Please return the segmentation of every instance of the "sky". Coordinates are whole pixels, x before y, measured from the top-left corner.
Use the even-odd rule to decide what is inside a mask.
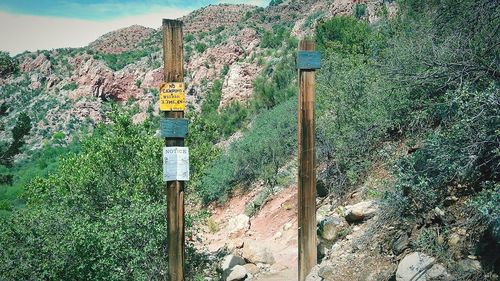
[[[9,52],[12,56],[25,51],[31,51],[70,47],[83,47],[105,33],[121,28],[136,24],[154,28],[160,27],[162,18],[169,18],[173,19],[181,17],[196,9],[212,4],[228,3],[233,4],[251,4],[261,6],[266,6],[270,0],[0,0],[0,50]]]

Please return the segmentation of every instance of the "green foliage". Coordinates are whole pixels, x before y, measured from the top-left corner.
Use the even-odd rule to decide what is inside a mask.
[[[26,113],[22,112],[19,115],[15,125],[11,130],[13,141],[9,144],[4,142],[0,144],[0,165],[11,166],[14,157],[21,152],[20,149],[25,143],[24,137],[30,132],[31,128],[31,119]]]
[[[101,53],[93,55],[95,59],[99,59],[104,60],[111,69],[116,71],[121,69],[128,65],[133,63],[139,60],[144,57],[148,56],[149,54],[158,50],[156,46],[155,48],[148,49],[142,49],[130,51],[123,52],[116,54],[107,54]]]
[[[225,63],[221,72],[222,77],[223,76],[227,75],[227,74],[229,71],[229,66],[226,64]]]
[[[283,0],[271,0],[269,4],[269,6],[276,6],[283,3],[285,1]]]
[[[266,170],[270,168],[277,173],[278,168],[282,166],[294,150],[296,142],[296,99],[292,99],[281,104],[270,110],[259,115],[252,124],[252,128],[238,141],[232,144],[227,152],[214,161],[206,171],[201,181],[201,183],[197,188],[205,203],[216,200],[223,201],[227,198],[229,191],[236,185],[240,183],[248,183],[258,178],[263,176]],[[290,116],[284,119],[283,116]]]
[[[66,135],[62,132],[57,132],[53,134],[52,138],[57,141],[59,141],[65,138]]]
[[[0,77],[4,77],[16,72],[18,68],[18,64],[16,60],[10,57],[10,56],[7,52],[1,51],[0,52]]]
[[[353,12],[355,17],[358,19],[360,19],[366,15],[366,13],[367,5],[363,3],[364,4],[355,4]]]
[[[264,48],[276,48],[281,47],[283,43],[287,41],[290,36],[290,32],[285,26],[278,24],[277,24],[273,26],[271,31],[265,31],[263,35],[262,36],[261,43],[261,47]]]
[[[254,95],[252,102],[252,107],[257,112],[264,109],[269,109],[282,102],[287,100],[297,92],[296,83],[292,83],[296,74],[294,60],[292,56],[286,56],[274,66],[271,65],[267,67],[263,74],[257,77],[253,83],[254,87],[253,91]],[[269,72],[272,72],[271,76]]]
[[[498,88],[493,87],[483,92],[471,91],[467,89],[448,93],[442,106],[442,114],[447,116],[449,125],[428,135],[420,149],[401,160],[398,164],[398,178],[397,187],[403,195],[409,199],[406,207],[402,212],[408,215],[415,216],[427,212],[437,206],[441,206],[447,196],[455,194],[469,194],[481,190],[494,190],[494,182],[500,178],[500,141],[498,133],[500,121],[499,98]],[[485,201],[481,212],[487,214],[492,212]],[[498,202],[498,198],[494,201]]]
[[[195,38],[193,34],[188,34],[185,36],[184,37],[185,42],[190,42],[194,40]]]
[[[161,139],[154,137],[154,128],[148,121],[141,125],[133,125],[128,115],[116,114],[112,119],[115,125],[99,126],[91,137],[82,143],[82,151],[61,161],[56,171],[47,178],[39,178],[30,184],[25,194],[28,206],[14,212],[0,223],[0,278],[10,280],[42,279],[85,280],[165,280],[167,271],[167,229],[165,215],[166,203],[161,173]],[[199,271],[198,264],[202,259],[189,249],[187,253],[187,267],[188,277]]]
[[[316,39],[319,50],[324,51],[328,49],[337,53],[346,54],[359,54],[368,55],[368,53],[374,40],[370,37],[372,34],[370,26],[366,23],[355,19],[351,17],[342,16],[340,17],[335,17],[327,21],[319,23],[316,30]]]
[[[62,88],[64,90],[72,91],[77,89],[78,87],[77,83],[75,82],[71,82],[69,83],[64,85]]]
[[[206,51],[205,50],[209,47],[204,43],[198,42],[195,44],[195,49],[198,53],[202,53]]]

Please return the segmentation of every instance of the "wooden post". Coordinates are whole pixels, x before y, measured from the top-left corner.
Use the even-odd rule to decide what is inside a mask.
[[[166,183],[167,203],[167,221],[168,243],[168,272],[170,281],[184,281],[184,275],[185,252],[184,205],[184,181],[169,181]],[[183,59],[183,42],[182,21],[163,19],[162,27],[163,33],[163,42],[164,82],[184,82]],[[165,146],[184,146],[184,138],[165,138]],[[184,118],[184,111],[165,111],[163,117],[170,118]]]
[[[315,160],[315,131],[314,122],[315,100],[315,71],[312,69],[299,69],[298,74],[299,91],[298,102],[298,140],[299,144],[298,155],[298,201],[299,239],[298,243],[299,259],[299,281],[304,281],[317,262],[316,211],[316,183]],[[304,51],[313,51],[315,47],[314,41],[308,40],[301,40],[299,44],[299,50]]]

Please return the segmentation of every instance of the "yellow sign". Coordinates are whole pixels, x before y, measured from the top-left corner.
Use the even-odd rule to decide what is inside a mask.
[[[169,83],[163,83],[160,87],[160,111],[185,111],[185,100],[184,83],[174,82]]]

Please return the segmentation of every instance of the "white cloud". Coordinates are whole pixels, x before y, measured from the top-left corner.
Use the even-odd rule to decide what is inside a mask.
[[[110,21],[96,21],[72,19],[21,15],[16,15],[0,12],[0,39],[0,50],[7,51],[14,55],[27,50],[32,51],[47,49],[70,47],[82,47],[93,41],[105,33],[121,28],[136,24],[154,28],[160,27],[163,18],[178,18],[189,13],[190,10],[174,8],[163,9],[161,11],[137,16],[132,16]]]

